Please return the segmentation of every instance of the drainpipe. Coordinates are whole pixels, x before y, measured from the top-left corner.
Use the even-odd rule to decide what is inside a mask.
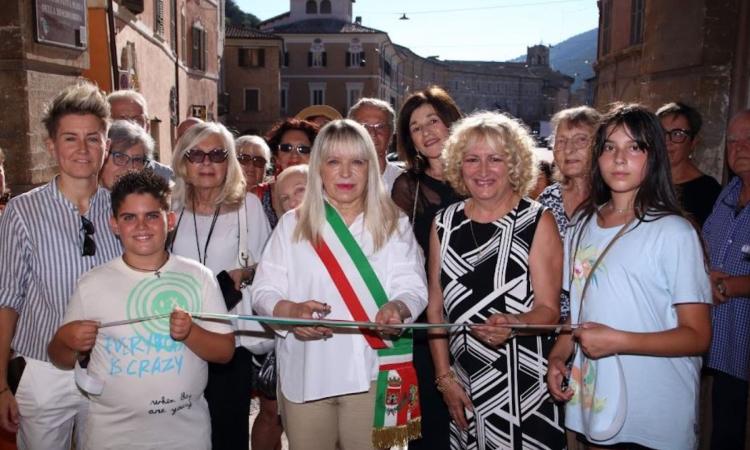
[[[119,67],[117,54],[115,26],[113,0],[108,0],[108,12],[107,17],[109,33],[109,47],[112,70],[112,81],[113,90],[120,90],[119,79]]]

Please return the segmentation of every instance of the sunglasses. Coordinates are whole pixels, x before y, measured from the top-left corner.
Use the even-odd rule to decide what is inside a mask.
[[[132,168],[143,168],[149,160],[146,156],[131,157],[125,153],[119,152],[111,152],[110,157],[115,165],[120,166],[129,166]]]
[[[84,233],[84,237],[82,249],[82,256],[94,256],[96,253],[96,244],[92,237],[95,232],[95,228],[93,224],[90,220],[85,217],[81,216],[82,225],[81,229]]]
[[[310,154],[311,150],[311,146],[303,145],[281,144],[278,145],[278,150],[287,153],[291,152],[295,149],[299,154],[304,155]]]
[[[259,156],[255,156],[244,154],[240,154],[237,158],[240,164],[247,166],[247,165],[251,165],[257,168],[265,168],[267,162],[265,158]]]
[[[191,149],[185,154],[185,158],[190,162],[196,164],[200,164],[204,162],[206,157],[208,157],[209,161],[213,163],[220,163],[225,161],[228,157],[228,152],[224,149],[218,148],[206,152],[196,149]]]

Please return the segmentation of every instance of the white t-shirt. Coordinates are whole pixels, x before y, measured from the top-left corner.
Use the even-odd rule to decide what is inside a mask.
[[[282,337],[276,339],[277,357],[280,365],[279,378],[281,391],[288,400],[298,403],[334,396],[368,391],[371,381],[376,379],[378,371],[378,357],[359,332],[350,330],[343,331],[337,330],[328,340],[300,341],[291,333],[278,333]],[[281,218],[263,254],[253,286],[253,306],[259,314],[271,316],[276,305],[282,299],[301,302],[313,299],[330,305],[331,311],[327,319],[353,320],[351,315],[325,267],[308,241],[294,241],[293,234],[297,222],[296,211],[290,211]],[[427,304],[427,289],[422,252],[415,239],[406,215],[401,214],[397,230],[379,251],[374,252],[371,238],[364,228],[362,213],[349,228],[377,275],[389,299],[403,301],[411,313],[411,320],[419,316]]]
[[[207,363],[194,354],[184,343],[172,340],[169,334],[169,318],[101,328],[91,353],[88,373],[105,382],[102,395],[89,397],[90,405],[84,436],[84,448],[89,449],[206,449],[210,448],[210,422],[207,404],[203,395],[207,379]],[[210,271],[193,261],[172,255],[157,277],[153,272],[140,272],[129,268],[119,257],[82,275],[68,307],[63,323],[77,320],[95,320],[103,323],[170,312],[175,303],[188,311],[227,313],[218,285]],[[205,330],[220,333],[231,333],[229,322],[195,320]]]
[[[391,162],[387,161],[385,169],[382,175],[384,186],[389,194],[391,193],[394,183],[397,177],[405,171],[397,165]]]
[[[242,266],[239,260],[239,210],[219,215],[209,237],[214,215],[195,215],[187,209],[176,211],[180,218],[172,248],[173,253],[196,261],[203,262],[215,275],[224,270],[228,271]],[[245,200],[245,206],[247,221],[246,240],[249,253],[253,263],[259,261],[264,246],[270,234],[270,226],[261,204],[256,195],[248,193]],[[234,323],[237,330],[237,346],[243,346],[255,353],[264,353],[273,348],[268,333],[256,322],[241,320]],[[249,288],[243,291],[243,300],[229,312],[234,314],[251,315],[252,313]]]
[[[600,263],[589,284],[580,321],[602,323],[616,329],[635,332],[656,332],[671,329],[678,325],[676,306],[683,303],[711,303],[711,291],[698,234],[688,221],[676,216],[668,216],[649,222],[642,222],[617,240]],[[623,427],[612,439],[596,443],[609,445],[620,442],[635,443],[652,448],[667,449],[688,449],[697,447],[697,418],[700,357],[661,357],[630,355],[620,355],[624,373],[628,405]],[[571,288],[571,322],[578,322],[581,292],[586,278],[598,256],[617,233],[620,227],[601,228],[594,217],[583,232],[574,263],[574,277]],[[576,389],[576,394],[566,407],[566,427],[582,433],[582,397],[585,410],[602,407],[608,399],[596,394],[581,396],[581,389]],[[569,286],[570,253],[575,233],[571,230],[566,237],[564,285]],[[594,382],[606,384],[616,378],[603,376],[597,377],[588,372],[591,376],[584,375],[584,390],[593,389]],[[581,384],[581,361],[579,352],[573,368],[573,387]]]

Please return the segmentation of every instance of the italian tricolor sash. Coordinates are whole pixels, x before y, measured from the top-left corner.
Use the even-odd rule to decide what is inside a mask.
[[[372,440],[375,448],[386,448],[396,445],[402,445],[421,436],[421,418],[416,373],[412,363],[412,337],[407,333],[396,339],[383,339],[371,330],[361,329],[363,337],[371,347],[377,351],[379,361]],[[315,249],[355,321],[374,321],[377,312],[388,300],[385,290],[359,245],[338,213],[332,206],[325,203],[327,223]]]

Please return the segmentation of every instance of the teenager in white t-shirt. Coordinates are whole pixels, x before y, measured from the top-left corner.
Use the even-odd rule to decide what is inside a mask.
[[[101,394],[89,394],[90,405],[82,445],[87,449],[128,448],[210,449],[210,423],[207,404],[203,396],[207,378],[207,361],[223,363],[231,359],[234,349],[234,337],[230,323],[219,321],[193,321],[189,312],[226,313],[223,297],[213,274],[197,262],[164,251],[167,232],[174,224],[174,214],[169,211],[169,188],[167,182],[150,171],[128,173],[119,179],[113,187],[111,228],[122,240],[124,251],[122,256],[92,270],[82,276],[70,302],[63,322],[49,346],[50,357],[57,366],[71,369],[80,355],[90,352],[88,374],[105,383]],[[171,313],[168,317],[106,327],[108,322]]]
[[[591,196],[583,205],[566,240],[564,284],[570,292],[571,312],[568,322],[583,324],[571,334],[561,334],[549,357],[548,385],[550,392],[557,400],[566,402],[566,425],[592,448],[621,444],[663,449],[697,448],[697,418],[700,357],[707,349],[711,338],[710,319],[711,292],[700,241],[696,230],[682,215],[672,186],[663,131],[656,117],[640,105],[621,105],[612,110],[604,119],[597,133],[593,156]],[[563,378],[571,377],[569,388],[563,388]],[[568,370],[565,362],[572,356],[574,365]]]

